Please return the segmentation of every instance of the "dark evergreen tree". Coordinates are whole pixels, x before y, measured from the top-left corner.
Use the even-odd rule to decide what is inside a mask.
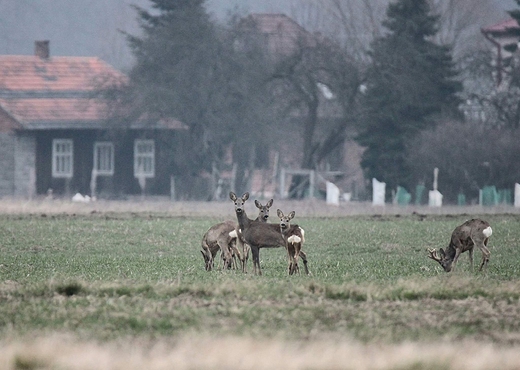
[[[219,165],[229,144],[238,148],[234,160],[238,164],[237,177],[237,192],[248,190],[247,183],[243,178],[248,171],[248,164],[254,161],[254,147],[260,143],[258,137],[262,133],[256,126],[262,127],[262,122],[270,117],[259,108],[262,104],[262,90],[259,81],[266,79],[259,70],[264,66],[259,56],[248,57],[243,51],[234,49],[236,35],[232,25],[227,28],[214,22],[206,11],[206,0],[151,0],[152,11],[136,7],[142,31],[142,36],[126,35],[136,59],[135,67],[130,71],[130,87],[125,98],[135,118],[148,117],[152,123],[159,119],[174,119],[180,121],[189,128],[189,142],[185,142],[184,158],[177,159],[177,172],[197,174],[202,170],[212,171],[215,164]]]
[[[397,185],[412,186],[405,158],[406,154],[406,143],[426,128],[433,126],[440,117],[457,116],[459,101],[456,94],[462,90],[462,84],[456,80],[457,74],[452,58],[450,47],[435,44],[432,39],[437,32],[438,17],[432,14],[427,0],[399,0],[388,6],[385,20],[383,24],[390,32],[373,42],[371,49],[372,62],[367,71],[366,91],[364,100],[365,114],[358,131],[357,141],[366,148],[361,163],[367,178],[376,178],[387,183],[387,189],[395,189]]]
[[[129,119],[147,119],[151,124],[159,120],[172,119],[180,121],[189,128],[188,134],[184,143],[188,149],[183,151],[185,158],[178,158],[171,170],[177,174],[197,173],[203,168],[211,169],[212,162],[219,156],[219,147],[215,146],[212,151],[206,150],[204,142],[211,136],[211,127],[217,119],[212,116],[216,102],[217,87],[222,74],[219,67],[222,63],[218,56],[220,52],[220,45],[216,27],[205,10],[205,0],[150,0],[151,10],[135,7],[142,32],[141,36],[126,35],[136,62],[129,74],[130,78],[129,87],[125,92],[125,112],[130,115]]]

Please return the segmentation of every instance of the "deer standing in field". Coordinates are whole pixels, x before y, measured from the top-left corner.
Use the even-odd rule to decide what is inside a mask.
[[[205,267],[206,271],[212,271],[214,264],[214,259],[219,250],[221,251],[221,257],[223,261],[223,268],[230,268],[232,264],[233,250],[236,249],[236,239],[229,234],[235,230],[236,223],[232,221],[226,221],[221,223],[214,225],[207,230],[202,239],[201,252],[205,262]]]
[[[291,225],[290,222],[295,216],[295,211],[291,211],[286,217],[279,208],[276,213],[280,219],[280,230],[285,242],[288,255],[289,263],[288,271],[290,275],[301,272],[299,270],[298,262],[299,256],[303,253],[302,248],[305,241],[304,236],[304,230],[297,225]],[[307,276],[309,273],[307,266],[306,259],[304,259],[304,266]]]
[[[239,256],[242,266],[242,272],[246,274],[247,259],[248,261],[250,247],[244,239],[239,225],[237,225],[235,229],[228,234],[232,237],[237,238],[237,242],[236,245],[240,252]],[[255,200],[255,206],[259,209],[259,213],[255,221],[263,222],[266,223],[269,217],[270,206],[271,207],[273,203],[273,199],[270,199],[264,206],[257,200]]]
[[[238,226],[236,222],[232,221],[226,221],[212,226],[204,235],[202,239],[201,252],[205,262],[205,268],[207,272],[213,269],[215,257],[219,250],[221,251],[221,258],[223,262],[223,268],[230,268],[234,265],[236,268],[236,257],[237,255],[242,265],[242,271],[245,272],[245,268],[248,257],[248,247],[245,245]],[[269,216],[269,210],[273,202],[272,198],[265,206],[255,200],[255,204],[260,211],[256,220],[266,222]]]
[[[479,270],[481,270],[487,266],[490,258],[490,252],[487,246],[489,237],[492,235],[492,229],[489,223],[480,219],[471,219],[456,227],[452,234],[449,245],[445,251],[440,247],[440,258],[435,249],[428,249],[429,255],[428,257],[438,262],[443,268],[447,272],[453,271],[461,253],[468,251],[471,268],[473,270],[473,250],[476,245],[482,251],[482,261]]]
[[[249,197],[249,193],[244,193],[239,199],[234,192],[230,192],[230,198],[234,203],[235,207],[235,211],[242,235],[246,243],[250,246],[253,259],[253,268],[254,274],[262,275],[259,260],[259,250],[262,248],[272,248],[285,247],[286,244],[281,233],[279,224],[271,224],[249,219],[245,211],[244,205]],[[306,254],[300,251],[300,255],[305,264],[307,264]]]

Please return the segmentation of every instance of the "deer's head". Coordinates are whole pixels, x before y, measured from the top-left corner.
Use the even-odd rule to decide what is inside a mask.
[[[269,210],[273,203],[273,199],[271,199],[265,204],[267,205],[263,205],[257,200],[255,200],[255,204],[259,211],[258,219],[266,222],[269,217]]]
[[[290,225],[290,220],[294,218],[295,214],[295,211],[291,211],[286,217],[280,209],[277,210],[277,215],[280,219],[280,228],[283,230],[289,227]]]
[[[439,248],[439,254],[438,256],[436,249],[428,249],[429,255],[428,257],[438,262],[443,268],[446,272],[450,272],[452,268],[453,259],[448,257],[443,248]]]
[[[238,198],[235,193],[231,192],[230,191],[229,197],[230,195],[230,199],[234,202],[235,207],[235,211],[238,215],[244,212],[244,206],[245,202],[249,199],[249,193],[247,192],[243,194],[241,198]]]

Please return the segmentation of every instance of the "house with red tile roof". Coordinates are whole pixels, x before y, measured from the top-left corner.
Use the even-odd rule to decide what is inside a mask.
[[[498,86],[502,83],[504,75],[504,69],[507,69],[510,60],[518,49],[520,30],[520,26],[515,19],[509,19],[501,22],[481,29],[482,34],[493,44],[495,53],[494,64],[496,72],[495,73],[495,78]]]
[[[171,135],[183,130],[183,125],[177,121],[131,124],[124,130],[112,130],[110,104],[96,93],[105,86],[127,82],[126,76],[100,59],[93,57],[50,56],[49,41],[36,41],[34,55],[0,55],[0,196],[31,197],[52,191],[55,195],[72,195],[76,193],[107,196],[131,194],[169,194],[171,170],[168,161],[158,159],[170,157],[169,148],[163,148],[156,138],[166,132]]]
[[[264,46],[271,56],[280,57],[287,57],[294,53],[303,45],[311,47],[316,45],[316,40],[314,36],[292,19],[284,14],[258,13],[253,13],[242,19],[242,24],[244,28],[250,27],[264,36]]]

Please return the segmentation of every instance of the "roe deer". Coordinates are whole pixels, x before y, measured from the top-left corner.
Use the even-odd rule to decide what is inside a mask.
[[[240,199],[232,192],[230,192],[230,199],[235,203],[235,211],[242,235],[246,243],[250,246],[253,259],[253,268],[254,274],[262,275],[259,260],[259,252],[260,248],[270,248],[285,247],[285,241],[281,234],[279,224],[271,224],[249,219],[243,206],[249,197],[249,193],[244,193]],[[299,253],[305,263],[307,262],[306,255],[303,253]]]
[[[288,269],[289,275],[293,275],[295,272],[299,273],[298,259],[301,254],[305,255],[305,253],[301,250],[304,242],[305,242],[303,229],[297,225],[291,225],[289,221],[295,217],[295,211],[291,211],[286,217],[279,208],[276,213],[280,219],[280,230],[286,244],[287,254],[288,252],[289,265]],[[307,260],[302,258],[306,274],[309,275],[307,264]]]
[[[240,252],[239,257],[242,267],[242,273],[247,273],[246,269],[247,261],[249,256],[249,252],[250,246],[246,243],[244,239],[239,225],[237,225],[235,229],[228,235],[237,239],[237,248]],[[273,199],[270,199],[264,206],[257,200],[255,200],[255,206],[259,209],[259,213],[255,221],[266,222],[268,221],[270,208],[273,203]]]
[[[482,251],[482,260],[479,271],[485,268],[490,258],[490,252],[487,246],[489,237],[492,235],[492,229],[489,223],[480,219],[471,219],[456,227],[452,234],[449,245],[445,251],[440,247],[440,258],[435,249],[428,249],[429,255],[428,257],[438,262],[447,273],[453,270],[461,253],[468,251],[471,268],[473,270],[473,250],[476,245]]]
[[[232,221],[227,221],[214,225],[207,230],[202,239],[201,248],[201,253],[204,259],[206,271],[211,271],[214,266],[214,259],[219,250],[221,251],[221,257],[223,261],[223,268],[230,268],[232,264],[233,252],[236,248],[236,238],[231,237],[230,232],[234,231],[236,224]]]

